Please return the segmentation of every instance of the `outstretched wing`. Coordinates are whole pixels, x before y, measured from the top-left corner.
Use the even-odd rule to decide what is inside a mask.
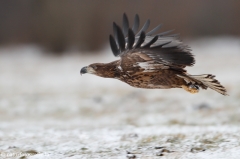
[[[167,31],[159,34],[153,35],[160,29],[161,25],[159,25],[150,31],[145,33],[149,26],[151,20],[147,20],[143,26],[137,34],[139,26],[139,17],[137,14],[134,19],[134,24],[132,28],[129,27],[129,21],[125,13],[123,16],[123,25],[122,29],[115,23],[113,23],[113,35],[114,36],[110,35],[110,44],[112,51],[115,56],[121,56],[121,67],[125,70],[131,70],[135,66],[140,66],[144,69],[144,64],[146,68],[159,69],[165,69],[172,68],[184,70],[182,69],[187,66],[192,66],[195,62],[194,58],[190,51],[191,51],[187,46],[177,39],[177,35],[168,35],[173,30]]]

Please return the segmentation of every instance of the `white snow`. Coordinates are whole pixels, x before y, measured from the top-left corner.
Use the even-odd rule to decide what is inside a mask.
[[[135,156],[139,158],[171,158],[218,159],[223,158],[238,159],[240,155],[240,71],[240,39],[227,37],[215,39],[203,39],[189,43],[196,58],[196,66],[187,68],[190,74],[199,74],[212,73],[227,89],[230,96],[224,96],[211,90],[202,90],[197,94],[191,94],[181,89],[169,89],[149,90],[133,88],[115,79],[106,79],[91,75],[80,75],[81,68],[95,62],[109,62],[115,59],[108,48],[97,55],[88,54],[70,53],[62,56],[44,55],[42,50],[35,46],[26,46],[11,48],[0,48],[0,158],[19,158],[28,155],[30,159],[50,159],[69,158],[73,159],[86,158],[129,158]]]

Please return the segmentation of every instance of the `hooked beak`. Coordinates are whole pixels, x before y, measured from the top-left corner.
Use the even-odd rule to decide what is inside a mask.
[[[87,66],[83,67],[80,71],[80,73],[81,75],[87,73],[88,71],[87,70]]]

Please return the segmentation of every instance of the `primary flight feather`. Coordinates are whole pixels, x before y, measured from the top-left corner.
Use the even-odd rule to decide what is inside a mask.
[[[196,93],[199,91],[199,87],[203,89],[210,88],[224,95],[227,95],[226,90],[211,74],[193,75],[188,74],[184,68],[187,66],[194,66],[195,60],[188,46],[184,45],[181,41],[178,40],[177,35],[168,35],[173,30],[164,32],[159,34],[154,34],[159,30],[162,25],[159,25],[147,33],[147,30],[150,24],[150,20],[147,20],[141,29],[139,30],[140,19],[138,15],[135,15],[133,27],[129,27],[129,22],[125,13],[123,16],[123,23],[122,28],[114,22],[113,25],[113,35],[109,36],[110,45],[113,53],[115,56],[120,57],[120,59],[109,63],[94,63],[84,67],[80,71],[81,74],[90,73],[101,77],[118,79],[134,87],[140,88],[155,89],[182,88],[191,93]]]

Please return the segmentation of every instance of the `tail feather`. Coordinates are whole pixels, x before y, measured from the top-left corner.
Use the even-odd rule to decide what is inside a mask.
[[[185,76],[185,79],[182,75],[181,77],[182,77],[188,82],[190,82],[194,84],[195,83],[204,89],[207,89],[208,87],[216,91],[221,94],[225,95],[229,95],[227,94],[227,90],[221,85],[219,81],[214,78],[216,76],[209,74],[203,74],[201,75],[189,75]],[[187,80],[186,78],[187,76]]]
[[[218,80],[214,79],[215,76],[210,74],[205,74],[203,75],[190,75],[190,77],[194,79],[198,82],[200,82],[205,86],[210,88],[224,95],[227,95],[227,93],[226,89],[222,86]]]

